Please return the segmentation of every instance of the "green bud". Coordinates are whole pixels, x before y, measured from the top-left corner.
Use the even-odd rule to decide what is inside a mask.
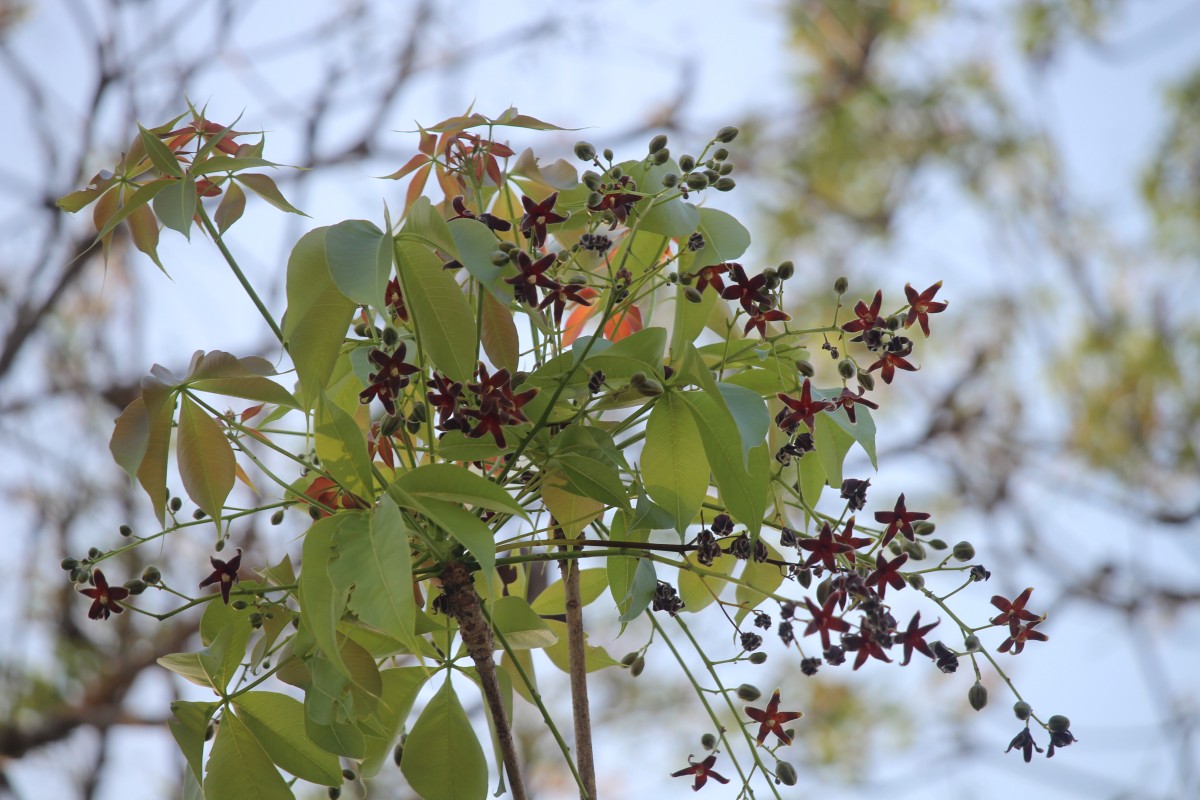
[[[977,680],[968,691],[968,699],[969,703],[974,710],[980,711],[987,705],[988,695],[987,689]]]
[[[393,328],[389,327],[385,327],[382,332],[382,339],[385,345],[391,347],[395,346],[399,339],[399,333]]]
[[[780,279],[785,281],[791,278],[794,274],[795,270],[794,263],[788,259],[780,264],[777,269]]]
[[[689,174],[686,180],[688,188],[697,191],[701,191],[707,188],[709,184],[708,178],[702,173],[693,172]]]
[[[327,792],[328,797],[332,800],[338,800],[341,796],[341,787],[328,787]]]
[[[91,547],[87,552],[87,557],[89,561],[94,561],[102,555],[102,551],[95,547]]]
[[[193,511],[192,515],[193,519],[198,520],[202,520],[207,516],[207,512],[202,509],[197,508]]]
[[[968,634],[964,639],[964,650],[967,652],[979,652],[982,648],[979,638],[973,634]]]
[[[906,539],[903,546],[903,552],[907,553],[912,560],[921,560],[925,558],[927,554],[922,542],[916,541],[909,542]]]
[[[739,135],[739,129],[734,126],[727,126],[720,129],[716,134],[715,141],[722,143],[730,143]]]
[[[927,544],[931,549],[942,551],[948,549],[949,545],[943,540],[937,538],[928,540]]]
[[[670,284],[678,284],[680,276],[677,272],[670,272],[667,276],[667,282]]]
[[[1018,720],[1025,721],[1031,717],[1032,711],[1030,704],[1024,701],[1017,701],[1013,707],[1013,712]]]
[[[766,662],[768,657],[766,652],[761,651],[756,651],[750,655],[749,660],[752,664],[760,665]]]
[[[1056,733],[1061,733],[1069,730],[1070,724],[1069,718],[1063,715],[1052,715],[1047,721],[1047,725],[1050,731]]]
[[[666,163],[670,157],[670,152],[668,148],[665,148],[653,154],[653,163],[656,165],[661,165]]]
[[[144,582],[150,585],[157,585],[161,580],[161,574],[158,568],[152,565],[146,567],[143,571],[141,578]]]
[[[204,741],[210,741],[215,733],[216,724],[210,721],[206,727],[206,730],[204,736]]]
[[[502,241],[496,246],[501,250],[507,253],[518,249],[517,245],[510,241]]]
[[[637,387],[645,383],[647,379],[645,372],[637,371],[631,375],[630,380],[631,385]]]
[[[178,512],[182,506],[182,502],[181,498],[177,497],[173,497],[169,502],[169,508],[171,512]]]
[[[252,628],[257,629],[261,628],[263,621],[263,615],[258,612],[254,612],[249,615],[249,621]]]
[[[352,770],[348,768],[344,768],[342,772],[344,779],[348,781],[355,781],[358,779],[358,775]]]
[[[635,387],[641,396],[648,397],[656,397],[662,395],[664,391],[664,387],[659,381],[648,377],[644,382]]]
[[[867,391],[872,391],[875,387],[875,381],[874,376],[867,372],[860,371],[857,377],[859,384]]]
[[[764,270],[763,274],[764,280],[764,287],[768,290],[772,290],[779,286],[780,280],[778,273],[773,269],[769,268]]]
[[[628,653],[622,658],[620,663],[625,666],[631,666],[640,655],[638,651],[633,651]]]
[[[819,583],[816,590],[817,602],[823,606],[828,599],[832,589],[831,578],[826,578]]]
[[[816,374],[812,364],[806,360],[797,360],[795,363],[798,371],[802,376],[811,378]]]
[[[649,153],[653,154],[661,150],[667,146],[668,138],[665,134],[659,134],[651,139],[648,146]]]
[[[908,576],[906,580],[911,587],[916,590],[919,591],[923,589],[925,585],[925,580],[923,574],[915,573]]]
[[[409,413],[409,419],[414,420],[420,423],[424,423],[427,419],[427,413],[428,414],[426,406],[422,404],[416,404]],[[516,385],[515,380],[514,380],[512,385]]]
[[[77,567],[71,571],[70,579],[73,583],[80,584],[87,584],[90,574],[87,570],[80,567]]]
[[[973,559],[976,555],[974,547],[970,542],[965,541],[961,541],[954,545],[952,552],[955,559],[962,562],[967,562]]]
[[[839,362],[838,367],[839,375],[843,378],[848,380],[854,377],[857,373],[857,368],[853,360],[846,358]]]
[[[630,666],[630,675],[636,678],[643,672],[645,665],[645,661],[644,657],[638,656]]]
[[[684,297],[690,302],[698,304],[703,300],[701,292],[691,286],[687,286],[684,290]]]
[[[605,148],[602,153],[603,156],[606,161],[611,162],[614,157],[613,151],[609,148]]]
[[[603,196],[601,193],[593,191],[586,197],[586,203],[589,208],[594,208],[599,206],[603,201]]]
[[[668,172],[661,177],[661,184],[666,188],[673,188],[678,184],[679,176],[673,172]]]
[[[270,524],[277,526],[283,522],[285,514],[284,509],[280,508],[275,511],[270,518]]]
[[[596,155],[596,150],[594,146],[588,142],[584,141],[579,141],[574,146],[574,152],[577,158],[583,161],[591,161],[595,159]]]
[[[835,280],[834,287],[835,293],[839,295],[845,294],[848,289],[848,279],[844,275]]]
[[[719,162],[723,161],[728,158],[729,154],[728,150],[725,148],[719,148],[713,152],[713,156],[712,156],[714,160]]]
[[[362,338],[367,338],[369,334],[370,328],[365,323],[359,322],[354,327],[354,331],[356,335]]]
[[[419,433],[422,427],[422,423],[420,421],[413,419],[408,419],[405,424],[406,430],[411,434],[415,434]]]
[[[922,536],[932,534],[936,529],[936,524],[925,520],[921,520],[913,523],[912,525],[915,535]]]
[[[63,559],[60,563],[60,567],[65,571],[70,571],[75,569],[79,564],[78,560],[69,557]]]
[[[731,162],[727,162],[721,164],[717,169],[718,174],[721,176],[727,176],[733,172],[734,168],[734,164]]]
[[[703,748],[710,751],[716,747],[718,739],[713,733],[706,733],[702,735],[700,742]]]
[[[776,760],[775,769],[776,780],[780,783],[787,786],[794,786],[798,780],[797,772],[793,765],[786,761]]]
[[[119,527],[119,534],[123,537],[128,537],[132,535],[133,531],[130,525],[124,524]]]
[[[146,583],[137,579],[133,579],[123,583],[124,587],[129,591],[131,595],[139,595],[144,592],[147,587]]]
[[[717,191],[726,192],[730,191],[735,188],[736,182],[731,177],[719,177],[713,184],[713,186]]]
[[[225,542],[224,538],[220,538],[215,544],[215,550],[218,552],[222,552],[225,546]]]
[[[490,256],[490,260],[493,265],[497,267],[501,267],[506,266],[509,262],[509,257],[508,253],[502,250],[494,250]]]
[[[684,173],[689,172],[694,168],[696,163],[694,156],[687,154],[682,154],[679,159],[679,167]]]
[[[393,753],[393,762],[397,767],[401,766],[401,763],[403,755],[403,744],[398,743],[394,748]]]
[[[886,326],[889,331],[897,331],[903,324],[903,318],[900,314],[890,316],[886,320]]]
[[[736,693],[738,698],[744,701],[752,702],[758,700],[761,696],[761,691],[755,686],[747,683],[743,683],[737,688]]]

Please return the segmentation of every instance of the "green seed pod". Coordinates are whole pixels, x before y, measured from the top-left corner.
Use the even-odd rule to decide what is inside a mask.
[[[981,710],[987,705],[988,695],[987,689],[977,680],[968,691],[968,700],[972,708],[977,711]]]
[[[717,191],[726,192],[730,191],[735,188],[736,182],[731,177],[720,177],[712,184]]]
[[[925,585],[925,580],[923,574],[915,573],[908,576],[907,579],[908,584],[914,589],[919,591],[923,589]]]
[[[1032,711],[1030,704],[1024,701],[1019,701],[1014,704],[1013,709],[1014,714],[1018,720],[1025,721],[1031,717]]]
[[[666,163],[670,157],[670,152],[669,148],[665,148],[653,154],[653,163],[656,165],[661,165]]]
[[[91,547],[87,552],[87,557],[89,561],[94,561],[102,555],[102,551],[95,547]]]
[[[701,292],[691,286],[687,286],[684,290],[684,297],[690,302],[698,304],[703,300]]]
[[[962,562],[967,562],[973,559],[976,555],[974,547],[970,542],[965,541],[961,541],[954,545],[952,552],[955,559]]]
[[[169,508],[171,512],[178,512],[182,506],[182,502],[181,498],[177,497],[173,497],[169,502]]]
[[[793,765],[786,761],[776,760],[775,769],[776,780],[780,783],[787,786],[794,786],[798,780],[797,772]]]
[[[219,552],[223,551],[225,544],[225,540],[222,538],[217,541],[214,546],[216,551]]]
[[[132,535],[133,531],[130,525],[124,524],[119,527],[119,534],[123,537],[128,537]]]
[[[517,245],[510,241],[502,241],[497,245],[500,250],[502,250],[507,253],[518,249]]]
[[[490,260],[493,266],[500,267],[506,266],[509,262],[509,257],[508,253],[502,250],[494,250],[490,256]]]
[[[144,582],[150,585],[157,585],[161,580],[161,574],[158,568],[152,565],[146,567],[143,571],[141,578]]]
[[[811,378],[816,374],[812,364],[806,360],[797,360],[795,363],[798,371],[802,376]]]
[[[843,378],[848,380],[854,377],[857,373],[857,368],[853,360],[846,358],[839,362],[838,367],[839,375]]]
[[[638,656],[630,666],[630,675],[636,678],[643,672],[645,665],[645,661],[644,657]]]
[[[579,141],[574,146],[574,152],[577,158],[583,161],[591,161],[595,159],[596,155],[596,150],[594,146],[588,142],[584,141]]]
[[[645,372],[637,371],[630,376],[630,384],[637,387],[645,383],[647,379]]]
[[[635,660],[640,656],[639,652],[633,651],[628,653],[622,658],[620,663],[625,666],[631,666]]]
[[[144,592],[147,587],[146,583],[137,579],[133,579],[125,582],[123,585],[129,591],[131,595],[139,595]]]
[[[753,664],[760,665],[766,662],[768,657],[766,652],[758,651],[750,654],[749,661]]]
[[[732,142],[738,135],[740,131],[736,126],[727,126],[720,129],[715,137],[715,141],[726,144]]]
[[[693,172],[689,174],[686,180],[687,187],[695,191],[701,191],[707,188],[709,184],[708,178],[702,173]]]
[[[860,371],[857,376],[857,379],[862,388],[867,391],[872,391],[875,387],[875,381],[874,376],[867,372]]]
[[[341,787],[328,787],[327,791],[328,797],[332,800],[338,800],[341,796]]]
[[[382,339],[385,345],[389,347],[394,347],[399,339],[399,333],[393,328],[387,327],[382,330]]]
[[[706,733],[702,735],[700,742],[703,748],[710,751],[716,747],[718,739],[713,733]]]
[[[1063,715],[1052,715],[1047,721],[1047,725],[1050,731],[1056,733],[1062,733],[1070,729],[1070,722],[1069,718]]]
[[[678,184],[679,176],[673,172],[668,172],[662,176],[661,181],[662,186],[666,188],[673,188]]]
[[[277,526],[283,522],[285,514],[284,509],[280,508],[275,511],[270,518],[270,524]]]
[[[370,328],[365,323],[359,322],[354,327],[354,333],[361,338],[367,338],[369,334]]]
[[[844,275],[835,280],[834,287],[835,293],[839,295],[845,294],[848,289],[848,279]]]
[[[680,156],[678,163],[681,170],[686,173],[695,168],[696,162],[694,156],[688,154],[684,154]]]
[[[923,520],[913,522],[912,526],[915,534],[919,536],[924,536],[932,534],[936,529],[935,523]]]
[[[717,173],[715,169],[708,168],[704,170],[703,174],[708,178],[710,184],[715,183],[721,176]]]
[[[602,152],[603,157],[606,161],[610,162],[613,160],[614,156],[613,150],[609,148],[605,148]]]
[[[794,275],[795,271],[794,263],[788,260],[781,263],[777,268],[777,272],[781,280],[785,281],[789,279]]]
[[[979,638],[973,634],[968,634],[964,639],[964,650],[967,652],[979,652],[982,648]]]
[[[751,702],[758,700],[761,696],[761,692],[755,685],[744,683],[737,688],[736,693],[738,698],[744,701]]]
[[[797,580],[803,588],[807,589],[811,586],[812,578],[812,571],[809,569],[800,569],[797,575]]]
[[[60,567],[65,571],[71,571],[78,567],[79,563],[76,559],[68,557],[63,559],[60,563]]]
[[[664,134],[659,134],[651,139],[648,146],[648,150],[651,154],[656,153],[666,147],[668,143],[668,137]]]
[[[405,424],[406,430],[411,434],[415,434],[419,433],[422,427],[422,423],[414,419],[408,419]]]
[[[729,154],[728,150],[725,148],[719,148],[714,151],[712,158],[717,162],[721,162],[728,158]]]
[[[586,203],[589,208],[594,208],[599,206],[603,201],[603,196],[601,193],[593,191],[587,196]]]

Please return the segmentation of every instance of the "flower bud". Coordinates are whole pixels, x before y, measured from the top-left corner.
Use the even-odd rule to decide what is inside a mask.
[[[689,189],[696,191],[701,191],[708,187],[709,181],[707,177],[702,173],[694,172],[688,175],[686,182]]]
[[[169,508],[171,512],[178,512],[182,506],[182,502],[181,498],[177,497],[172,497],[169,502]]]
[[[420,421],[413,419],[408,419],[405,424],[406,430],[411,434],[415,434],[419,433],[422,427],[422,423]]]
[[[718,739],[713,733],[706,733],[702,735],[700,742],[703,748],[710,751],[716,747]]]
[[[927,554],[922,542],[916,541],[909,542],[906,539],[901,549],[906,553],[914,560],[921,560],[925,558]]]
[[[79,567],[75,567],[71,572],[69,577],[72,582],[78,584],[85,584],[89,581],[90,573],[86,569]]]
[[[79,564],[78,560],[69,557],[63,559],[60,563],[60,567],[65,571],[70,571],[76,569]]]
[[[403,743],[399,743],[394,747],[393,754],[393,762],[397,767],[401,766],[401,763],[403,755]]]
[[[367,338],[369,334],[370,328],[364,323],[360,322],[355,325],[353,329],[356,335],[362,338]]]
[[[725,148],[719,148],[714,151],[712,158],[716,161],[719,162],[723,161],[729,157],[729,151]]]
[[[734,126],[727,126],[720,129],[716,134],[715,141],[722,143],[730,143],[739,135],[739,129]]]
[[[794,786],[798,780],[797,772],[793,765],[785,761],[777,760],[775,766],[775,774],[777,782],[787,786]]]
[[[389,347],[394,347],[399,339],[399,333],[393,328],[389,327],[385,327],[382,332],[382,342]]]
[[[869,373],[860,371],[857,376],[857,380],[862,388],[867,391],[872,391],[875,387],[875,381],[874,376]]]
[[[936,529],[936,524],[925,520],[920,520],[912,523],[912,525],[915,535],[922,536],[932,534]]]
[[[987,689],[978,681],[968,690],[968,700],[972,708],[977,711],[981,710],[987,705],[988,695]]]
[[[342,770],[343,778],[348,781],[355,781],[358,779],[358,775],[352,770],[348,768]]]
[[[605,160],[611,162],[615,156],[613,152],[610,148],[606,148],[601,152]]]
[[[146,567],[143,571],[141,578],[144,582],[150,585],[157,585],[161,580],[161,574],[158,568],[152,565]]]
[[[574,146],[574,152],[577,158],[583,161],[592,161],[596,156],[596,150],[594,146],[588,142],[584,141],[579,141]]]
[[[627,667],[632,665],[639,656],[638,651],[633,651],[626,654],[621,660],[621,664]]]
[[[225,544],[225,539],[223,538],[217,541],[214,546],[216,551],[219,552],[223,551]]]
[[[668,172],[661,177],[661,184],[666,188],[673,188],[678,184],[679,178],[677,174],[673,172]]]
[[[734,164],[731,162],[721,163],[717,169],[718,175],[723,176],[728,176],[734,169]]]
[[[666,163],[670,157],[670,152],[669,148],[665,148],[653,154],[652,162],[656,165],[661,165]]]
[[[91,547],[87,552],[87,557],[89,561],[93,561],[100,557],[102,553],[99,549],[95,547]]]
[[[854,377],[857,373],[857,368],[853,360],[846,358],[839,362],[838,367],[839,375],[843,378],[848,380]]]
[[[638,656],[633,662],[630,667],[630,675],[636,678],[643,672],[645,665],[645,661],[644,657]]]
[[[510,241],[505,240],[498,243],[497,247],[507,253],[509,253],[518,249],[517,245]],[[598,184],[599,176],[596,176]],[[590,173],[594,175],[596,173]]]
[[[202,509],[197,508],[193,512],[191,517],[195,520],[202,520],[207,516],[207,512]]]
[[[811,363],[806,360],[797,360],[795,364],[798,371],[802,376],[811,378],[815,375],[815,371]]]
[[[664,388],[660,382],[651,378],[645,378],[642,383],[635,385],[635,387],[641,396],[648,397],[656,397],[663,394]]]
[[[689,302],[699,304],[704,300],[700,291],[691,286],[687,286],[684,290],[684,296]]]
[[[730,191],[735,188],[736,182],[731,177],[719,177],[713,184],[713,186],[717,191],[726,192]]]
[[[144,592],[147,587],[146,583],[137,579],[133,579],[123,583],[124,587],[128,590],[131,595],[139,595]]]
[[[603,196],[601,193],[593,191],[586,197],[586,203],[589,208],[594,208],[599,206],[603,201]]]
[[[903,325],[903,317],[898,314],[887,317],[886,322],[886,326],[889,331],[896,331]]]
[[[1029,719],[1032,713],[1032,710],[1030,704],[1024,701],[1017,701],[1013,707],[1013,711],[1018,720],[1025,721]]]
[[[1069,730],[1070,726],[1070,722],[1069,718],[1063,715],[1052,715],[1047,721],[1047,726],[1050,731],[1056,733],[1060,733]]]
[[[906,578],[908,584],[914,589],[919,591],[923,589],[925,585],[925,580],[923,575],[919,573],[913,573]]]
[[[341,796],[341,788],[336,786],[332,787],[328,787],[327,792],[328,797],[332,800],[338,800]]]
[[[835,280],[834,287],[835,293],[839,295],[845,294],[848,289],[848,279],[844,275]]]
[[[490,260],[494,267],[505,267],[509,262],[509,257],[508,253],[502,250],[494,250],[490,256]]]
[[[750,654],[749,660],[752,664],[761,665],[767,661],[767,653],[760,651]]]
[[[236,611],[241,611],[246,609],[249,605],[243,600],[235,600],[230,604],[232,608]]]
[[[124,524],[119,527],[119,534],[123,537],[127,537],[131,536],[133,532],[131,526]]]
[[[284,509],[280,508],[275,511],[270,518],[270,524],[277,526],[283,522],[285,514]]]
[[[427,419],[427,413],[428,414],[426,406],[422,404],[416,404],[409,413],[409,419],[417,421],[419,423],[424,423]],[[514,376],[510,384],[513,386],[519,385]]]
[[[927,545],[933,549],[941,551],[948,549],[949,545],[943,540],[934,538],[928,541]]]
[[[761,691],[755,686],[747,683],[743,683],[737,688],[736,693],[738,698],[744,701],[752,702],[758,700],[761,696]]]
[[[619,181],[623,177],[624,173],[622,168],[618,166],[614,166],[609,169],[608,173],[610,177],[613,181]]]
[[[968,634],[964,639],[964,650],[967,652],[978,652],[982,649],[980,640],[975,634]]]
[[[954,545],[952,552],[955,559],[962,562],[967,562],[973,559],[976,555],[974,547],[970,542],[965,541],[961,541]]]
[[[668,142],[668,137],[664,134],[659,134],[651,139],[648,146],[648,150],[651,154],[656,153],[666,147]]]
[[[777,272],[781,280],[785,281],[789,279],[794,275],[795,269],[793,262],[788,260],[781,263],[777,268]]]

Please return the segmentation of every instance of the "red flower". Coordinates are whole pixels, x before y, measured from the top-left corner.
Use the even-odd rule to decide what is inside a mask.
[[[881,375],[885,383],[890,384],[893,379],[897,368],[909,371],[917,371],[916,367],[906,360],[906,356],[910,355],[913,349],[912,342],[900,336],[889,344],[887,352],[883,353],[878,360],[868,368],[868,372],[872,372],[878,369],[882,370]]]
[[[370,385],[359,394],[360,403],[368,403],[374,398],[379,398],[389,416],[395,414],[395,399],[409,382],[408,376],[420,371],[414,366],[404,362],[406,351],[406,344],[401,342],[394,353],[390,356],[383,350],[376,348],[370,352],[369,359],[379,367],[379,372],[369,374]]]
[[[761,337],[765,339],[765,327],[767,322],[776,321],[787,321],[791,319],[790,315],[778,309],[760,311],[750,316],[744,328],[744,334],[748,335],[751,329],[757,329]]]
[[[784,731],[783,724],[803,716],[802,712],[779,712],[780,696],[780,690],[776,688],[765,710],[748,707],[744,709],[747,715],[760,724],[757,740],[758,745],[762,745],[769,733],[774,733],[784,745],[790,745],[792,741],[791,737]]]
[[[799,399],[795,399],[784,393],[777,393],[778,399],[784,403],[787,408],[776,417],[776,422],[782,430],[787,431],[798,426],[801,421],[805,423],[810,430],[815,431],[815,415],[832,407],[831,403],[821,400],[814,401],[812,397],[810,380],[806,378],[801,389],[801,395]]]
[[[447,423],[458,417],[463,386],[460,382],[456,382],[435,371],[432,378],[432,389],[427,392],[427,399],[430,404],[438,413],[438,424],[439,429],[447,430]],[[455,429],[459,426],[451,426],[450,430]]]
[[[526,252],[522,251],[518,253],[517,267],[520,274],[505,279],[505,282],[515,286],[514,294],[517,299],[531,306],[536,306],[539,301],[535,286],[539,286],[552,292],[561,288],[561,284],[545,275],[546,271],[556,263],[557,255],[553,253],[548,254],[534,262]]]
[[[553,192],[540,203],[535,203],[529,196],[522,196],[522,202],[525,212],[520,223],[520,229],[538,247],[544,246],[547,235],[547,225],[566,221],[567,217],[553,212],[552,210],[558,196],[558,192]]]
[[[409,315],[401,289],[397,278],[392,278],[388,283],[385,290],[385,302],[392,310],[399,319],[404,322],[409,322]]]
[[[529,421],[519,409],[539,391],[533,388],[514,396],[511,386],[511,376],[507,369],[501,369],[491,376],[484,364],[480,363],[477,369],[478,382],[466,386],[479,397],[479,409],[464,409],[463,414],[478,420],[477,425],[465,435],[472,438],[482,437],[486,433],[491,433],[497,446],[504,448],[506,444],[501,426],[524,423]]]
[[[1048,635],[1040,631],[1034,630],[1045,618],[1039,618],[1023,627],[1014,627],[1010,629],[1010,636],[1004,640],[998,648],[999,652],[1006,652],[1011,648],[1014,655],[1019,654],[1023,649],[1027,641],[1048,641]]]
[[[697,291],[703,292],[708,285],[712,285],[717,292],[722,293],[725,287],[721,274],[729,272],[730,264],[724,263],[706,266],[702,268],[695,273]]]
[[[505,232],[511,230],[511,223],[486,212],[476,215],[467,208],[463,197],[459,195],[452,200],[452,206],[456,213],[455,219],[463,218],[474,219],[484,224],[493,231]]]
[[[1012,633],[1016,632],[1022,620],[1026,621],[1041,620],[1039,616],[1024,608],[1033,590],[1030,586],[1010,602],[1010,601],[999,595],[993,596],[991,603],[1003,612],[990,620],[992,624],[999,625],[1008,624]]]
[[[847,332],[857,332],[876,327],[885,327],[884,323],[878,316],[882,301],[882,291],[878,289],[869,308],[864,301],[859,300],[853,309],[858,318],[842,325],[842,329]]]
[[[857,670],[871,657],[891,664],[879,641],[871,636],[855,636],[847,638],[847,649],[856,650],[856,655],[853,670]]]
[[[615,183],[610,186],[608,191],[604,192],[599,203],[588,206],[588,210],[596,212],[613,211],[614,219],[609,228],[610,231],[616,228],[618,224],[624,224],[633,205],[641,199],[640,195],[623,191],[628,188],[632,191],[635,187],[628,176],[623,176]]]
[[[904,645],[904,658],[900,666],[908,665],[914,649],[931,658],[935,658],[934,654],[924,639],[925,635],[940,623],[940,620],[927,626],[919,626],[920,613],[918,610],[910,622],[905,632],[896,636],[895,643]]]
[[[582,306],[591,306],[588,295],[580,293],[589,287],[579,284],[569,283],[552,290],[547,291],[538,307],[543,310],[548,306],[553,305],[553,315],[556,326],[561,326],[562,313],[568,300]]]
[[[900,590],[906,585],[904,579],[898,572],[899,568],[905,564],[909,558],[908,554],[902,554],[889,562],[885,558],[882,552],[878,552],[876,558],[876,570],[868,577],[866,582],[868,586],[878,585],[877,593],[880,599],[884,598],[886,589],[889,584],[895,589]]]
[[[671,777],[680,777],[690,775],[695,775],[693,790],[697,791],[702,788],[710,777],[722,784],[727,784],[730,780],[711,770],[716,761],[717,755],[710,755],[701,762],[694,762],[690,753],[688,759],[689,767],[672,773]]]
[[[877,522],[889,524],[881,542],[881,547],[886,546],[898,532],[903,533],[906,538],[911,541],[915,540],[915,534],[911,524],[913,521],[928,520],[931,515],[925,512],[910,512],[906,509],[905,500],[905,495],[901,493],[892,512],[875,512],[875,518]]]
[[[834,592],[827,599],[823,607],[817,607],[810,598],[805,597],[805,602],[812,617],[804,632],[804,636],[819,632],[821,636],[822,645],[823,649],[828,650],[830,646],[830,631],[846,632],[850,631],[850,625],[842,618],[834,615],[834,609],[842,593]]]
[[[110,587],[100,569],[95,569],[92,575],[94,587],[80,590],[81,594],[94,599],[88,613],[89,618],[95,620],[109,618],[111,613],[122,613],[124,609],[118,602],[130,596],[129,590],[123,587]]]
[[[239,572],[242,551],[239,547],[236,556],[227,562],[210,557],[210,562],[215,570],[199,584],[200,589],[219,582],[221,594],[224,602],[228,606],[231,585],[239,580],[238,570]]]
[[[773,304],[773,300],[766,287],[766,278],[763,273],[750,278],[746,274],[744,268],[739,263],[730,263],[730,276],[735,285],[725,287],[721,294],[722,298],[729,300],[737,299],[748,314],[754,314],[758,306],[765,306],[769,308]]]
[[[855,404],[862,405],[872,409],[879,409],[878,404],[864,398],[865,391],[861,386],[859,391],[856,395],[848,388],[844,388],[840,394],[834,397],[831,403],[834,408],[840,407],[845,409],[847,415],[851,423],[856,423]]]
[[[865,545],[870,544],[873,540],[867,537],[853,537],[855,522],[855,517],[851,516],[846,522],[842,530],[835,538],[836,541],[847,546],[846,556],[852,565],[855,561],[855,554],[854,550]]]
[[[829,522],[824,522],[818,536],[798,542],[801,548],[810,552],[811,556],[804,562],[803,567],[811,567],[821,562],[824,567],[832,571],[837,569],[836,555],[854,550],[849,544],[837,542],[834,538]]]
[[[930,334],[927,314],[940,313],[948,306],[948,302],[934,302],[933,298],[942,286],[942,281],[938,281],[919,295],[910,284],[906,284],[905,291],[910,307],[905,323],[905,328],[910,327],[915,321],[919,321],[921,329],[927,338]]]

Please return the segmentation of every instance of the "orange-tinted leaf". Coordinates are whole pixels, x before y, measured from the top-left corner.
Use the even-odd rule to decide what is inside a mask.
[[[55,204],[64,211],[74,213],[84,208],[94,202],[112,187],[115,181],[115,176],[105,171],[94,176],[85,188],[68,194],[58,199]]]
[[[233,181],[229,181],[228,187],[224,196],[215,213],[215,221],[219,232],[223,233],[243,215],[246,203],[246,197],[244,191]]]
[[[272,178],[264,174],[256,173],[242,173],[238,175],[238,180],[272,205],[283,211],[304,216],[308,216],[292,205],[285,199]]]
[[[238,465],[235,460],[235,477],[257,494],[259,493],[257,488],[255,485],[239,464]]]
[[[414,171],[419,167],[429,163],[429,159],[427,155],[421,154],[417,154],[396,171],[381,178],[386,179],[398,180],[403,178]]]
[[[643,323],[640,310],[636,305],[632,305],[609,321],[605,326],[604,331],[607,338],[614,342],[618,341],[643,329]]]
[[[163,269],[157,253],[157,246],[159,239],[159,232],[158,223],[149,206],[141,205],[129,216],[128,221],[133,241],[138,250],[150,257],[159,268]]]
[[[404,210],[405,216],[421,195],[426,185],[432,166],[432,162],[430,162],[414,176],[407,190]]]

